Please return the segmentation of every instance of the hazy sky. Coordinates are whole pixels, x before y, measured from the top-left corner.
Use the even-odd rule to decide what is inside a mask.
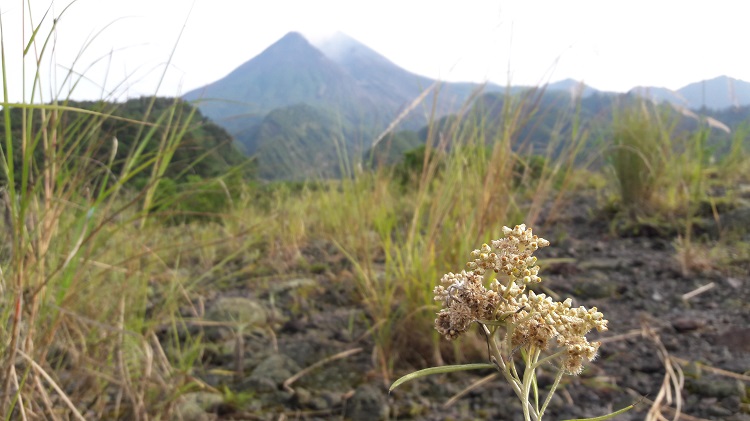
[[[62,15],[55,33],[42,66],[42,78],[59,89],[68,90],[64,77],[70,67],[86,77],[75,89],[74,98],[124,98],[155,93],[169,56],[174,52],[158,95],[177,95],[218,80],[292,30],[300,31],[310,39],[341,31],[365,44],[407,70],[430,77],[451,81],[490,81],[504,85],[510,76],[512,84],[536,84],[573,77],[601,90],[626,91],[639,84],[677,89],[691,82],[726,74],[750,82],[750,61],[747,44],[750,39],[750,1],[609,1],[603,0],[581,1],[402,1],[266,0],[78,0]],[[27,20],[24,34],[22,11],[27,0],[0,0],[10,100],[20,100],[23,49],[32,32]],[[58,16],[71,1],[32,0],[31,16],[37,25],[49,7],[51,16]],[[29,50],[26,63],[27,88],[32,80],[35,51],[40,52],[51,25],[43,25],[37,36],[39,42]]]

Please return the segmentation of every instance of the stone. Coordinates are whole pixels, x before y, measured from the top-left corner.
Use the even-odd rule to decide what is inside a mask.
[[[251,299],[240,297],[222,297],[215,301],[206,315],[206,319],[211,321],[220,322],[236,323],[240,325],[251,326],[261,326],[267,324],[267,312],[263,306],[257,301]]]
[[[300,387],[295,389],[294,394],[292,401],[295,406],[299,408],[304,408],[309,405],[312,398],[312,394],[306,389]]]
[[[706,325],[705,321],[692,318],[681,317],[672,321],[672,326],[677,332],[682,333],[693,331],[703,328]]]
[[[240,331],[244,331],[251,327],[261,327],[267,325],[268,321],[268,313],[261,303],[255,300],[242,297],[221,297],[212,304],[205,317],[207,320],[221,323],[226,325],[212,326],[205,327],[206,336],[209,341],[219,342],[233,339]]]
[[[214,415],[207,413],[213,406],[223,404],[223,396],[214,393],[202,392],[187,393],[178,399],[172,419],[174,420],[193,421],[208,421],[216,419]]]
[[[283,354],[276,354],[270,356],[265,359],[253,370],[248,379],[243,382],[241,386],[241,390],[253,390],[260,393],[269,393],[279,389],[280,385],[294,374],[302,370],[293,359]]]
[[[386,401],[385,392],[369,384],[365,384],[358,387],[350,400],[346,404],[346,417],[353,420],[364,421],[375,421],[387,419],[389,414],[389,408]]]

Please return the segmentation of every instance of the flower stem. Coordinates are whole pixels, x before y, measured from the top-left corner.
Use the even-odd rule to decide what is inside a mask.
[[[490,348],[492,356],[491,360],[498,368],[512,388],[521,402],[524,409],[524,417],[525,421],[540,421],[537,412],[532,406],[528,399],[528,394],[524,394],[523,384],[519,378],[512,359],[509,359],[507,363],[503,357],[498,346],[497,337],[498,330],[494,330],[491,334],[485,325],[481,325],[487,334],[489,340]]]
[[[524,407],[524,417],[527,421],[529,418],[529,411],[531,404],[529,401],[529,396],[531,392],[531,388],[535,380],[535,370],[534,363],[540,354],[540,350],[533,346],[532,345],[524,355],[525,366],[523,378],[523,389],[524,397],[527,403]],[[538,409],[538,395],[535,400],[537,404],[534,409]]]
[[[553,384],[551,388],[546,397],[545,401],[542,406],[539,413],[540,420],[558,386],[564,373],[564,370],[561,366],[556,376]]]
[[[564,350],[563,350],[548,356],[534,363],[533,368],[535,369],[551,360],[553,360],[568,351]]]

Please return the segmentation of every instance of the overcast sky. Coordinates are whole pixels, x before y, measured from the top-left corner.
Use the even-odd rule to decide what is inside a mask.
[[[689,83],[722,75],[750,81],[750,61],[747,44],[750,39],[750,1],[605,1],[439,1],[381,0],[373,1],[295,0],[253,1],[233,0],[78,0],[61,15],[53,41],[54,57],[47,51],[41,78],[64,91],[69,88],[63,78],[70,67],[87,78],[75,87],[75,99],[125,98],[151,94],[178,95],[221,78],[290,31],[299,31],[312,39],[341,31],[365,44],[407,70],[430,77],[450,81],[488,81],[528,85],[574,78],[601,90],[626,91],[640,84],[677,89]],[[26,13],[26,30],[22,29],[22,11],[27,0],[0,0],[10,99],[17,102],[22,96],[21,68],[24,45],[32,34]],[[51,3],[50,16],[58,16],[71,1],[32,0],[31,18],[38,24]],[[27,87],[33,75],[35,47],[27,54]],[[51,26],[45,24],[39,32],[36,52],[40,51]],[[174,53],[160,88],[158,82],[173,51]]]

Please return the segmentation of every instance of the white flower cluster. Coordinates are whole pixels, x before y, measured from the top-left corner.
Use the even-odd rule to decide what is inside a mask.
[[[575,374],[581,372],[583,359],[594,360],[600,343],[589,343],[585,335],[594,328],[600,331],[607,330],[607,322],[602,313],[595,308],[588,310],[584,307],[572,308],[572,301],[555,302],[548,296],[525,290],[528,284],[541,282],[537,260],[532,254],[539,248],[548,246],[550,242],[533,234],[531,229],[522,224],[512,229],[503,226],[504,238],[492,241],[492,246],[486,244],[471,253],[473,260],[467,263],[468,272],[463,270],[460,274],[449,273],[444,275],[439,286],[434,289],[435,300],[442,302],[443,306],[435,321],[436,330],[449,339],[455,339],[468,329],[472,322],[505,322],[512,347],[533,347],[542,351],[549,349],[552,344],[564,349],[563,366],[568,373]],[[487,289],[484,285],[484,275],[488,269],[494,271],[498,276]]]

